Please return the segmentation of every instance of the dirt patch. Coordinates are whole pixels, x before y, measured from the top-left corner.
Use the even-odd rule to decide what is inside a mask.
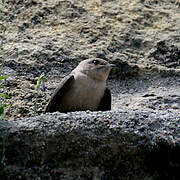
[[[113,107],[123,108],[127,107],[129,108],[135,104],[147,104],[158,109],[163,100],[144,98],[147,99],[140,102],[142,94],[134,93],[131,99],[128,92],[132,89],[137,89],[141,90],[147,82],[149,88],[154,88],[154,84],[150,83],[156,79],[156,83],[164,83],[166,90],[160,90],[157,84],[155,94],[166,91],[168,93],[162,98],[167,97],[176,91],[175,95],[179,96],[180,88],[178,79],[175,72],[179,71],[180,65],[180,46],[179,42],[180,26],[180,15],[179,11],[180,5],[179,1],[150,1],[146,0],[122,1],[115,0],[93,1],[72,1],[42,0],[38,1],[34,0],[9,0],[4,5],[0,4],[3,25],[7,28],[7,32],[0,34],[0,38],[3,45],[3,54],[0,55],[0,60],[5,60],[4,73],[13,75],[6,81],[6,90],[10,97],[7,102],[13,104],[7,113],[7,119],[13,119],[19,117],[34,116],[43,112],[43,110],[50,96],[60,80],[66,75],[82,60],[92,57],[99,57],[115,63],[117,66],[111,73],[109,81],[109,87],[113,93]],[[34,104],[36,100],[36,92],[35,88],[37,79],[43,71],[48,79],[46,92],[39,92],[38,97],[38,110],[34,113]],[[174,89],[171,91],[166,87],[169,77]],[[120,97],[125,98],[127,102],[132,102],[128,107],[119,100]],[[127,84],[131,84],[135,85],[138,82],[142,82],[139,86],[130,88]],[[157,72],[161,75],[157,77],[153,77],[157,66]],[[126,96],[122,93],[122,88],[126,89]],[[166,79],[160,76],[165,73]],[[154,105],[154,102],[159,103],[159,105]],[[144,105],[138,105],[139,109]]]
[[[173,46],[175,45],[169,45],[169,46],[163,41],[161,41],[157,43],[156,50],[149,55],[148,57],[153,64],[153,62],[157,64],[158,64],[171,68],[180,68],[180,48]]]

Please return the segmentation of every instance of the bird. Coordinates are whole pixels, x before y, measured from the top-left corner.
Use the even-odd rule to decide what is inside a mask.
[[[106,86],[106,81],[109,75],[111,68],[115,66],[114,64],[110,64],[105,60],[98,58],[91,58],[81,61],[79,64],[70,74],[64,77],[55,91],[51,97],[45,109],[45,113],[50,112],[50,113],[58,111],[62,113],[72,112],[77,111],[106,111],[111,110],[111,94],[110,90]]]

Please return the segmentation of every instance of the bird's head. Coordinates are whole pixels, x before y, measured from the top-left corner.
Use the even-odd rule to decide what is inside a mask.
[[[106,78],[107,80],[109,74],[112,67],[116,65],[112,64],[110,64],[106,61],[102,59],[98,58],[90,58],[92,59],[88,59],[81,62],[79,64],[76,68],[76,70],[80,71],[80,72],[85,74],[91,78],[99,81],[106,81]]]

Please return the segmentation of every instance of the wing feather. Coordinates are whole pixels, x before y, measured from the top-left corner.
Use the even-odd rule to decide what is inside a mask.
[[[107,88],[106,87],[104,94],[104,95],[101,100],[98,108],[99,111],[106,111],[111,110],[111,93],[109,89]]]
[[[69,75],[65,77],[60,83],[58,87],[55,91],[50,100],[47,106],[46,105],[45,113],[48,112],[55,112],[60,110],[58,108],[61,101],[62,96],[69,90],[72,85],[74,81],[74,77],[73,75]]]

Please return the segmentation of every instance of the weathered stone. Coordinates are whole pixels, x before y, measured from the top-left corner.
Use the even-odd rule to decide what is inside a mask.
[[[180,162],[179,154],[180,150],[180,115],[175,111],[152,111],[148,112],[138,111],[124,111],[118,110],[110,112],[78,112],[65,114],[57,113],[43,115],[30,118],[18,119],[10,122],[0,121],[0,131],[1,139],[7,135],[8,139],[5,144],[5,151],[4,170],[1,175],[2,179],[85,179],[120,179],[124,180],[131,179],[135,180],[144,179],[166,179],[177,180],[180,178],[179,174]],[[2,156],[2,140],[1,143],[0,153]]]

